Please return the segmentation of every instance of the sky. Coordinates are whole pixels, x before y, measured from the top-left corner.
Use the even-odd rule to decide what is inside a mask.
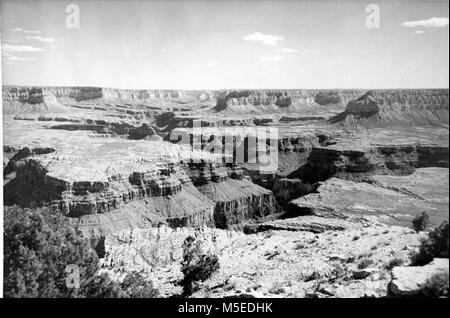
[[[395,1],[214,1],[55,1],[1,0],[1,31],[2,75],[3,85],[64,86],[93,86],[138,89],[231,89],[352,88],[449,88],[449,50],[448,1],[431,0]],[[75,4],[79,9],[79,25],[74,18],[74,12],[70,4]],[[376,13],[370,4],[375,4],[379,10],[378,20]]]

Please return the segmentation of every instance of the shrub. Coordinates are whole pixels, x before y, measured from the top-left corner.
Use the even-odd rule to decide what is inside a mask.
[[[400,258],[393,258],[385,265],[385,269],[390,270],[395,267],[397,266],[401,266],[403,264],[403,260]]]
[[[426,286],[422,289],[421,294],[422,297],[436,298],[439,297],[448,297],[449,287],[449,277],[448,273],[444,272],[440,273],[438,273],[434,275],[427,281]]]
[[[423,231],[428,227],[429,221],[429,217],[427,213],[426,212],[422,212],[422,213],[417,215],[413,220],[412,222],[413,228],[417,233]]]
[[[90,242],[77,232],[67,219],[59,214],[46,208],[30,209],[23,209],[15,207],[5,207],[4,220],[4,266],[5,270],[4,283],[5,297],[65,297],[72,296],[72,291],[67,288],[65,283],[66,275],[65,269],[67,265],[77,265],[80,270],[80,277],[85,278],[92,277],[97,269],[98,257],[91,247]]]
[[[153,286],[152,282],[144,279],[144,277],[140,273],[133,271],[135,272],[128,273],[124,279],[121,284],[122,289],[128,297],[133,298],[155,298],[159,296],[158,292]]]
[[[441,225],[433,230],[428,234],[428,238],[422,240],[418,252],[412,256],[412,265],[424,265],[430,262],[435,258],[449,258],[449,223],[445,220]]]
[[[89,240],[76,230],[70,220],[62,215],[47,208],[24,209],[15,206],[5,207],[4,214],[4,296],[9,298],[18,297],[34,298],[73,297],[134,297],[138,291],[150,291],[142,278],[139,285],[137,276],[126,277],[124,287],[120,284],[111,280],[107,274],[98,275],[98,257],[93,249]],[[67,274],[66,269],[67,265],[75,265],[79,268],[80,280],[80,288],[76,289],[66,287]]]
[[[198,287],[198,282],[208,279],[213,273],[219,269],[219,262],[217,256],[208,252],[208,253],[202,252],[201,243],[195,236],[188,236],[183,243],[183,259],[181,263],[181,269],[184,276],[181,282],[183,289],[183,297],[190,296]]]
[[[363,258],[359,261],[358,265],[358,269],[364,269],[373,264],[373,260],[368,258]]]
[[[81,285],[79,290],[73,290],[72,297],[87,298],[122,298],[127,297],[126,293],[122,289],[119,283],[111,280],[107,274],[103,274],[99,275],[95,275],[87,279],[84,279]]]

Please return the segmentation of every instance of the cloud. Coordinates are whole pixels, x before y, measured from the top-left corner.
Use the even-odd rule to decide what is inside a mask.
[[[42,32],[38,30],[23,30],[24,33],[35,34],[39,34]]]
[[[259,32],[254,32],[256,33],[253,33],[243,37],[244,40],[249,41],[259,42],[263,44],[273,46],[277,46],[279,41],[283,41],[285,39],[284,38],[280,36],[270,35],[263,34]]]
[[[10,30],[14,32],[22,32],[30,34],[39,34],[42,32],[38,30],[25,30],[19,27],[15,28]]]
[[[32,40],[42,42],[54,42],[54,39],[52,38],[45,38],[41,36],[26,36],[25,39],[28,40]]]
[[[35,61],[38,59],[36,58],[21,57],[11,56],[10,56],[6,58],[8,59],[6,60],[11,61]]]
[[[426,19],[426,20],[406,21],[402,23],[401,22],[401,26],[412,28],[417,27],[433,28],[434,27],[444,27],[448,25],[449,24],[449,20],[450,19],[441,17],[442,18],[431,17],[433,18]]]
[[[7,44],[3,44],[2,46],[2,50],[3,50],[6,52],[40,52],[45,51],[44,49],[36,47],[34,47],[26,45],[19,45]]]
[[[218,65],[218,63],[214,62],[206,62],[201,64],[204,66],[210,67],[214,67]]]
[[[320,52],[320,50],[316,49],[305,49],[304,48],[303,53],[308,54],[315,54]]]
[[[422,34],[427,33],[423,30],[416,30],[415,33],[418,34]]]
[[[281,47],[281,51],[287,53],[295,53],[300,52],[296,49],[288,48],[287,47],[283,47],[282,49]]]
[[[269,56],[265,56],[261,57],[261,61],[273,62],[282,60],[286,58],[286,57],[282,55],[276,54],[277,55]]]

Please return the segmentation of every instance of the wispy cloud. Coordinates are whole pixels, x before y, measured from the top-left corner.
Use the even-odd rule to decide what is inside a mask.
[[[263,44],[273,46],[277,46],[279,41],[283,41],[285,39],[284,38],[280,36],[263,34],[259,32],[254,32],[254,33],[244,36],[243,39],[247,41],[259,42]]]
[[[320,50],[316,49],[304,49],[301,51],[305,54],[316,54],[320,52]]]
[[[17,27],[12,29],[11,30],[11,31],[16,32],[21,32],[31,34],[39,34],[42,32],[38,30],[25,30],[19,27]]]
[[[280,49],[282,52],[289,53],[295,53],[299,52],[299,50],[285,47],[284,47]]]
[[[38,58],[24,57],[10,56],[6,58],[9,61],[36,61],[37,59]]]
[[[275,55],[269,56],[265,56],[261,57],[261,61],[270,62],[274,62],[282,60],[286,58],[284,55],[281,55],[277,54]]]
[[[310,58],[316,56],[320,51],[321,50],[313,49],[301,49],[303,50],[292,49],[284,47],[279,49],[278,48],[278,52],[284,52],[282,53],[266,56],[264,56],[260,58],[261,61],[274,62],[284,60],[290,60],[301,59]]]
[[[415,33],[418,34],[424,34],[427,33],[423,30],[416,30]]]
[[[42,42],[54,42],[54,39],[52,38],[47,38],[40,36],[26,36],[25,38],[26,40],[30,40]]]
[[[22,32],[30,34],[39,34],[42,32],[38,30],[25,30]]]
[[[449,23],[449,19],[447,18],[442,17],[438,18],[437,17],[433,17],[428,19],[423,20],[407,21],[401,23],[401,26],[412,28],[419,27],[431,28],[444,27],[448,25]]]
[[[203,63],[200,64],[207,67],[214,67],[218,65],[218,63],[216,62],[205,62]]]
[[[6,43],[2,45],[2,50],[4,50],[6,52],[40,52],[45,51],[44,49],[36,47],[34,47],[26,45],[20,45],[6,44]]]

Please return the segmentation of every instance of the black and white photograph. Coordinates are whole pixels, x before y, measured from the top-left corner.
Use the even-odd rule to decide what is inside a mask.
[[[3,298],[148,298],[147,305],[165,298],[167,311],[207,315],[236,312],[275,313],[283,307],[278,298],[287,302],[307,298],[448,298],[449,282],[449,1],[442,0],[319,0],[183,0],[90,0],[0,0],[1,54],[1,139],[3,162],[1,201],[1,237],[0,292]]]

